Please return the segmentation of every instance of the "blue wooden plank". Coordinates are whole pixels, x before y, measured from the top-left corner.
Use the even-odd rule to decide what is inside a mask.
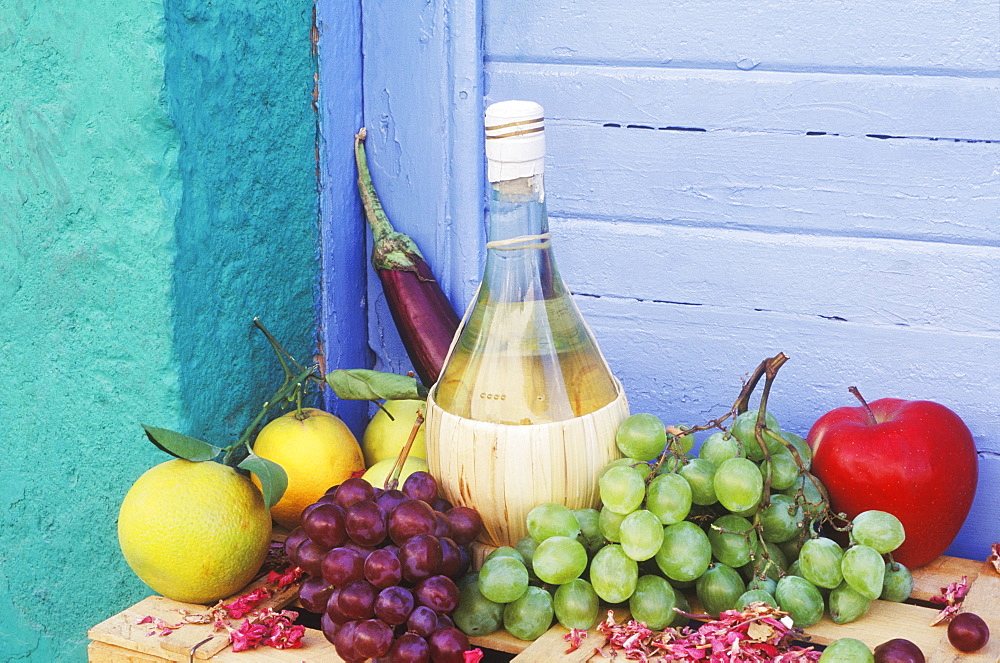
[[[488,62],[485,71],[492,100],[521,96],[543,104],[548,120],[574,120],[656,127],[679,127],[712,130],[839,134],[843,136],[896,135],[930,139],[1000,140],[1000,78],[898,75],[808,73],[618,66],[585,66],[568,64]]]
[[[319,111],[319,130],[318,141],[322,278],[320,286],[320,338],[324,368],[328,371],[337,368],[366,368],[371,366],[372,358],[367,343],[365,284],[369,267],[366,258],[365,229],[355,182],[356,176],[352,147],[354,134],[362,125],[360,3],[322,0],[316,4],[316,20],[320,77],[317,83]],[[361,433],[368,417],[367,403],[352,401],[339,401],[327,390],[325,398],[326,406],[342,418],[357,435]]]
[[[750,311],[756,310],[894,328],[915,327],[962,333],[996,334],[1000,327],[1000,271],[1000,248],[993,246],[970,246],[931,242],[821,236],[795,233],[758,232],[723,228],[621,223],[614,221],[553,218],[551,223],[563,274],[573,291],[589,295],[676,302],[688,305]]]
[[[547,189],[551,214],[597,218],[864,237],[887,237],[972,244],[1000,244],[1000,180],[995,176],[1000,163],[1000,143],[971,143],[844,136],[819,136],[760,131],[723,131],[699,132],[612,128],[593,123],[552,121],[548,123]]]
[[[422,3],[364,2],[363,38],[364,48],[364,119],[369,130],[368,153],[373,179],[387,213],[398,230],[412,235],[450,298],[461,312],[480,277],[479,258],[483,241],[483,188],[482,107],[480,33],[481,18],[477,3],[461,3],[454,7],[441,0]],[[369,278],[369,333],[379,369],[402,373],[411,368],[386,307],[378,281]]]
[[[960,3],[927,2],[902,4],[872,0],[847,3],[813,3],[806,5],[779,0],[748,3],[741,0],[649,0],[639,3],[599,3],[576,0],[485,0],[485,37],[488,57],[492,60],[637,64],[652,66],[695,66],[733,69],[892,72],[951,71],[971,75],[990,74],[1000,68],[1000,20],[994,0],[966,0]]]

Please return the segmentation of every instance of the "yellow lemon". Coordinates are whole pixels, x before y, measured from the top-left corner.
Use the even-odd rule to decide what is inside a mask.
[[[383,405],[373,417],[364,432],[361,443],[366,466],[369,468],[378,462],[388,458],[396,458],[409,438],[418,410],[427,407],[424,400],[386,400]],[[421,426],[407,457],[426,458],[425,427]]]
[[[263,563],[270,545],[271,521],[260,491],[248,479],[230,467],[212,461],[198,462],[176,459],[159,464],[146,472],[131,486],[121,505],[118,522],[119,543],[126,561],[140,579],[155,591],[169,598],[189,603],[210,603],[234,594],[248,584]]]
[[[369,482],[372,486],[382,488],[396,460],[396,457],[384,459],[373,465],[366,471],[362,478]],[[401,489],[404,482],[411,473],[418,471],[428,472],[428,465],[425,459],[409,455],[403,465],[396,487]]]
[[[357,472],[365,471],[361,449],[354,435],[342,420],[331,414],[314,408],[302,408],[303,419],[298,419],[294,410],[269,422],[258,434],[253,449],[255,454],[279,464],[288,475],[288,486],[282,498],[270,511],[274,520],[283,526],[292,529],[298,525],[302,510],[319,499],[329,488],[340,484]]]

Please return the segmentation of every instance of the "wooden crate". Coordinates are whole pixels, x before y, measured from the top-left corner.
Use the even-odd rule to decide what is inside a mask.
[[[1000,612],[995,608],[1000,602],[1000,575],[989,564],[942,556],[933,563],[914,572],[915,588],[907,603],[876,602],[864,619],[838,626],[826,618],[807,630],[812,642],[825,645],[841,637],[858,638],[873,648],[884,641],[899,637],[913,641],[923,650],[929,663],[997,663],[1000,659]],[[89,662],[94,663],[158,663],[164,661],[185,662],[200,660],[224,662],[283,661],[330,663],[342,661],[319,630],[307,629],[303,648],[283,651],[264,647],[255,651],[234,653],[229,649],[227,634],[212,634],[210,626],[186,626],[164,637],[149,636],[149,626],[135,624],[142,616],[151,615],[171,623],[178,622],[179,610],[204,611],[204,607],[181,603],[155,596],[148,598],[90,629]],[[965,610],[979,614],[989,623],[993,636],[985,649],[973,654],[962,654],[948,644],[945,626],[929,627],[938,609],[927,601],[946,585],[964,576],[968,577],[971,588],[965,600]],[[522,641],[502,631],[471,639],[475,646],[516,655],[513,660],[520,662],[543,661],[577,662],[606,660],[593,650],[604,642],[595,629],[577,651],[567,654],[566,630],[557,625],[535,641]],[[277,610],[295,599],[293,589],[272,598],[269,604]],[[625,611],[616,611],[616,619],[628,617]]]

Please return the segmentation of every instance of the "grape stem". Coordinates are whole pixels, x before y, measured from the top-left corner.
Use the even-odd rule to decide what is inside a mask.
[[[867,414],[869,422],[869,425],[875,426],[879,423],[866,400],[865,400],[856,386],[852,386],[847,389],[860,401]]]
[[[384,483],[384,488],[388,491],[397,487],[399,478],[404,464],[420,428],[424,421],[424,415],[423,411],[418,409],[416,418],[407,441],[401,450],[395,462]]]

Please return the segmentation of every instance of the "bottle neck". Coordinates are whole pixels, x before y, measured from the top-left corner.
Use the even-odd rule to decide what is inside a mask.
[[[519,301],[525,299],[550,299],[563,291],[555,265],[548,236],[548,222],[544,198],[543,178],[540,173],[529,177],[501,181],[491,183],[487,253],[483,284],[490,298],[499,301]]]

